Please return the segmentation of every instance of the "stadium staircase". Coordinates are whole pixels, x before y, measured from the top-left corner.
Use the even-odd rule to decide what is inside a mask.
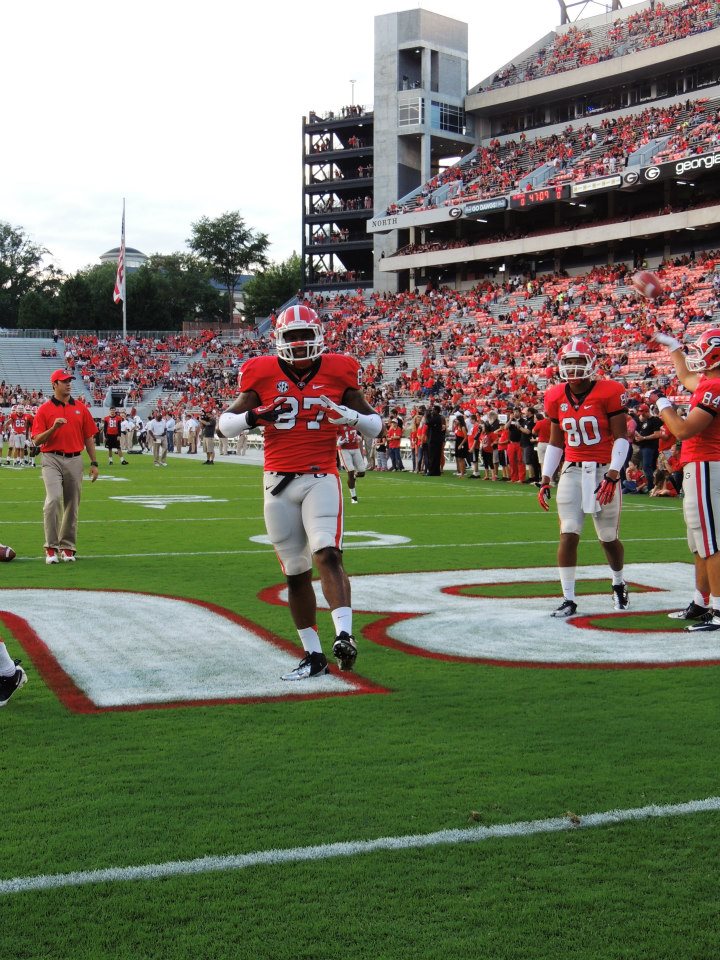
[[[50,376],[54,370],[64,366],[64,347],[62,341],[55,344],[51,336],[45,338],[0,337],[0,381],[12,387],[18,386],[27,391],[38,391],[47,396],[51,394]],[[41,357],[41,350],[48,350],[57,349],[57,357]]]

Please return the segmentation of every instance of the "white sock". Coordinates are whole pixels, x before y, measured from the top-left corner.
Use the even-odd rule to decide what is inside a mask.
[[[710,597],[710,604],[711,608],[715,611],[720,611],[720,598],[712,595]]]
[[[17,669],[13,661],[8,654],[4,641],[0,641],[0,676],[5,677],[11,677],[15,675]]]
[[[331,614],[337,635],[344,631],[352,635],[352,609],[349,607],[340,607],[331,611]]]
[[[620,585],[624,583],[624,570],[622,569],[619,571],[611,570],[612,578],[612,582],[613,586]]]
[[[322,649],[316,626],[297,630],[304,649],[307,653],[322,653]]]
[[[709,593],[703,593],[696,588],[694,592],[693,601],[699,606],[706,607],[710,607],[710,597]]]
[[[564,598],[574,602],[576,598],[575,590],[576,574],[576,567],[565,568],[558,567],[559,577]]]

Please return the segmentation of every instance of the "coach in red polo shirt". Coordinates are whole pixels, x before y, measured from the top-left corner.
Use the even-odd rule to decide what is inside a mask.
[[[98,477],[98,467],[94,437],[97,427],[87,407],[71,397],[71,383],[76,377],[64,370],[55,370],[50,379],[54,396],[39,407],[32,426],[32,437],[42,453],[42,475],[46,490],[44,510],[46,564],[75,561],[77,521],[83,477],[82,449],[86,449],[90,457],[90,475],[93,483]]]

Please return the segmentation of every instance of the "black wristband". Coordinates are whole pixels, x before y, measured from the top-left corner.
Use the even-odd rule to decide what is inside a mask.
[[[97,461],[91,460],[90,462],[90,466],[92,467],[96,467],[96,469],[99,465]]]
[[[605,473],[604,476],[604,480],[608,482],[613,484],[617,484],[620,480],[620,476],[617,476],[619,477],[613,479],[608,477],[607,473]]]

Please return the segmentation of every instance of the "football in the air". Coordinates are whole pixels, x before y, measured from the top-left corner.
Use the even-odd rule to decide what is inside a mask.
[[[0,544],[0,562],[8,562],[12,560],[16,557],[16,553],[11,547]]]
[[[640,271],[631,277],[631,285],[636,290],[644,297],[651,299],[655,299],[664,293],[664,288],[662,283],[656,275],[648,271]]]

